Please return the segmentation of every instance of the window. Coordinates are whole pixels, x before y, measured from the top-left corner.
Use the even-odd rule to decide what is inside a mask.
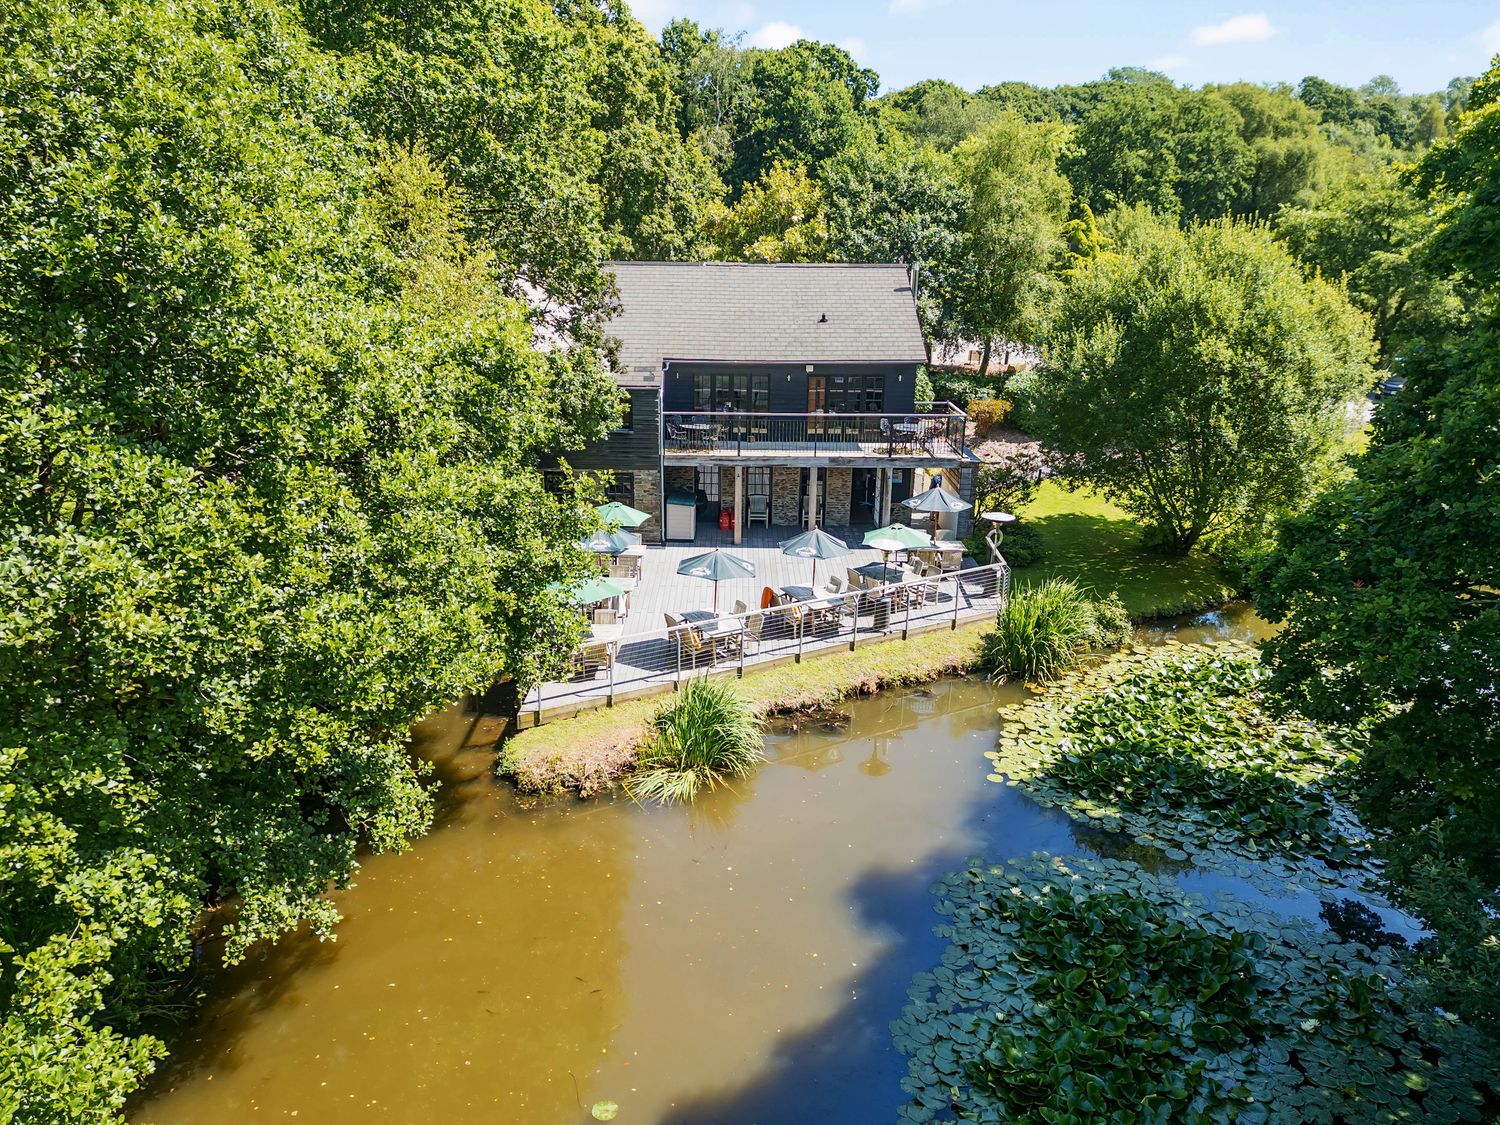
[[[827,391],[826,410],[837,413],[881,413],[884,408],[884,377],[877,375],[865,376],[855,375],[851,376],[835,376],[831,378]]]
[[[718,504],[720,499],[719,480],[719,468],[716,464],[697,467],[697,488],[703,495],[703,499],[712,506]]]
[[[771,469],[767,466],[762,467],[751,467],[745,470],[746,496],[759,495],[769,497],[771,488]]]
[[[713,373],[694,375],[693,380],[693,409],[697,411],[728,412],[765,412],[769,410],[769,375]]]
[[[614,432],[628,433],[633,431],[633,399],[629,391],[621,391],[621,413],[620,420],[615,427]]]
[[[561,470],[547,470],[542,473],[544,490],[550,494],[557,494],[562,491],[565,475]]]
[[[616,501],[629,506],[634,506],[635,491],[634,486],[634,474],[629,472],[615,472],[611,483],[606,486],[605,493],[607,501]]]

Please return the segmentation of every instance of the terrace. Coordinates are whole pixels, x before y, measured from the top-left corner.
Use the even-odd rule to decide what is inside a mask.
[[[875,464],[891,461],[956,464],[965,459],[967,415],[950,402],[920,402],[911,413],[848,413],[832,412],[784,413],[729,411],[666,412],[663,416],[663,451],[667,461],[679,460],[699,462],[720,460],[771,464],[814,456],[835,465]]]
[[[738,546],[725,541],[725,551],[754,565],[755,577],[713,583],[676,572],[684,560],[712,548],[703,542],[639,547],[619,573],[637,573],[628,597],[615,600],[619,621],[594,628],[577,655],[571,675],[531,690],[522,704],[519,725],[527,726],[627,699],[668,692],[692,675],[716,672],[739,674],[749,667],[804,658],[995,616],[1009,589],[1009,571],[1004,565],[961,567],[961,553],[940,573],[930,569],[925,575],[892,567],[888,578],[855,592],[847,586],[848,572],[883,564],[882,553],[859,545],[861,532],[835,527],[829,531],[851,545],[848,554],[817,564],[815,592],[812,561],[783,554],[776,542],[789,534],[785,529],[757,530]],[[784,604],[762,608],[767,589]],[[832,595],[825,584],[836,577],[844,587]],[[781,597],[787,591],[800,591],[801,600]],[[670,628],[667,615],[688,622]]]

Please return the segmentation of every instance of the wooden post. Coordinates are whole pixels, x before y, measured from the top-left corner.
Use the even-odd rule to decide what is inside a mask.
[[[883,470],[884,476],[882,491],[880,518],[877,526],[887,526],[890,522],[893,485],[893,469],[887,468]]]
[[[744,509],[743,498],[744,492],[743,467],[737,463],[734,468],[734,478],[735,496],[733,509],[734,531],[734,544],[739,545],[742,541],[743,513]]]
[[[818,512],[817,508],[818,488],[818,469],[815,465],[809,467],[808,492],[807,525],[809,529],[817,525]]]

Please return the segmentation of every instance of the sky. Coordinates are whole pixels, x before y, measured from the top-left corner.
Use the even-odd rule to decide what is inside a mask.
[[[1011,79],[1046,85],[1090,81],[1115,66],[1144,66],[1163,71],[1180,83],[1296,81],[1309,74],[1354,87],[1379,74],[1389,74],[1408,92],[1441,91],[1454,76],[1480,74],[1500,48],[1500,0],[1312,0],[1240,4],[1215,0],[1052,0],[804,0],[631,0],[632,11],[655,33],[671,18],[686,16],[705,26],[744,32],[747,46],[779,47],[803,37],[837,43],[881,75],[884,92],[927,78],[944,78],[968,89]]]

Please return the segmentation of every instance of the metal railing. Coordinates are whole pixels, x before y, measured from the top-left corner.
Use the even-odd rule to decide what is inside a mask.
[[[574,652],[568,677],[529,690],[520,711],[542,721],[548,709],[611,705],[616,699],[672,690],[695,675],[729,672],[739,676],[757,665],[858,648],[863,644],[997,616],[1011,590],[1009,565],[1001,562],[863,588],[846,587],[836,593],[821,587],[813,597],[763,609],[693,617],[679,625],[625,635],[612,642],[589,641]]]
[[[736,456],[761,455],[770,450],[818,453],[858,453],[889,457],[963,458],[966,452],[967,414],[949,402],[919,402],[913,411],[902,413],[844,413],[834,412],[780,413],[733,411],[664,412],[663,417],[663,445],[667,455],[711,453]]]

